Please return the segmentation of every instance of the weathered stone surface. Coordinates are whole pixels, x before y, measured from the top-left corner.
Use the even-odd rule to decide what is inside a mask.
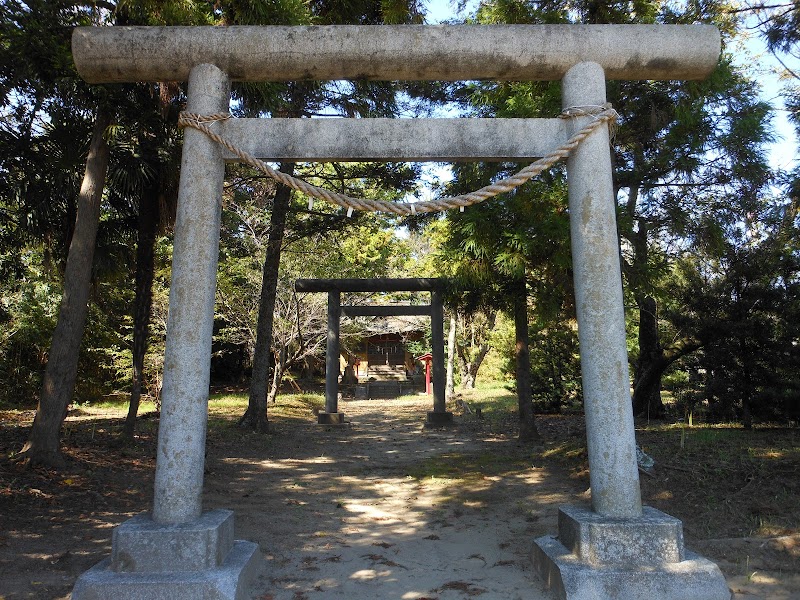
[[[178,525],[165,525],[154,522],[149,515],[144,514],[133,517],[116,528],[113,533],[111,564],[112,570],[120,572],[151,572],[155,573],[193,571],[213,569],[222,565],[234,543],[234,516],[232,511],[219,509],[204,513],[198,520]]]
[[[610,79],[702,79],[709,75],[717,64],[720,51],[720,33],[710,25],[653,25],[522,25],[410,26],[234,27],[114,27],[76,28],[72,41],[73,56],[81,76],[91,83],[146,81],[185,81],[192,66],[201,63],[215,64],[236,80],[262,81],[355,79],[386,80],[558,80],[578,62],[596,62],[602,66]]]
[[[331,413],[325,412],[320,412],[318,415],[318,424],[327,425],[342,425],[346,423],[345,414],[340,412]]]
[[[592,565],[654,565],[680,562],[683,558],[683,533],[681,521],[651,507],[644,507],[642,516],[630,519],[604,517],[584,507],[572,506],[562,506],[559,510],[559,541],[582,561]]]
[[[325,401],[325,413],[338,414],[340,362],[340,345],[341,291],[331,289],[328,293],[327,302],[327,327],[326,360]]]
[[[429,411],[426,418],[425,427],[442,427],[454,424],[453,423],[453,413],[445,411],[441,412],[437,411]]]
[[[242,150],[259,158],[271,160],[325,161],[482,161],[521,160],[544,156],[570,139],[571,123],[563,119],[355,119],[233,119],[213,125],[213,130]],[[225,160],[240,161],[238,157],[225,149]]]
[[[721,572],[715,564],[684,550],[681,521],[649,508],[642,510],[636,459],[633,417],[631,409],[622,290],[608,131],[603,128],[595,130],[567,159],[572,254],[593,510],[577,507],[563,507],[559,514],[559,539],[545,536],[536,540],[532,552],[533,567],[560,598],[571,600],[727,600],[730,595]],[[606,101],[604,71],[600,64],[587,62],[573,66],[562,79],[563,108],[602,106]],[[574,118],[574,128],[581,127],[591,116]]]
[[[201,516],[208,399],[221,207],[225,166],[219,146],[199,131],[187,130],[185,135],[175,229],[162,395],[154,492],[153,519],[160,523],[176,524],[191,522]],[[206,114],[227,110],[230,98],[229,81],[225,73],[211,65],[198,65],[190,77],[187,110]],[[163,54],[162,59],[169,62],[169,54]]]
[[[207,114],[229,109],[229,79],[256,81],[355,79],[394,80],[563,80],[564,107],[602,105],[605,101],[605,79],[702,79],[715,68],[720,52],[720,33],[711,26],[616,25],[510,26],[401,26],[158,28],[77,28],[73,36],[73,54],[81,76],[91,82],[190,80],[187,111]],[[564,510],[561,537],[571,548],[552,538],[539,538],[532,554],[535,565],[552,587],[571,600],[611,598],[618,600],[720,600],[729,596],[723,578],[714,564],[683,550],[679,526],[643,517],[635,456],[608,135],[602,127],[589,136],[568,159],[569,205],[593,506],[601,520]],[[175,242],[153,515],[156,526],[134,524],[116,534],[114,556],[86,573],[76,583],[73,600],[245,599],[247,579],[258,569],[257,545],[247,542],[231,542],[230,527],[224,517],[215,532],[191,525],[201,514],[209,368],[224,162],[220,148],[198,131],[187,131],[182,164]],[[328,370],[325,419],[332,425],[344,422],[337,396],[339,292],[335,294],[336,329],[329,327]],[[425,426],[438,427],[453,422],[438,394]],[[385,136],[407,137],[410,126],[392,124]],[[401,153],[389,138],[380,153]],[[574,128],[582,127],[590,116],[570,120]],[[436,394],[443,392],[442,378],[436,375]],[[441,371],[441,352],[433,363]]]
[[[633,518],[641,515],[641,501],[635,447],[635,435],[630,393],[625,323],[611,160],[608,129],[601,127],[593,131],[573,152],[567,160],[569,210],[576,311],[577,317],[593,510],[605,516]],[[602,106],[606,100],[604,71],[599,64],[583,63],[571,68],[562,81],[562,107]],[[573,118],[576,130],[583,127],[592,117]]]
[[[433,389],[433,404],[434,414],[446,414],[445,379],[446,372],[445,365],[444,336],[444,318],[442,293],[434,288],[431,292],[431,348],[432,358],[431,369]],[[452,421],[452,414],[448,417],[442,417],[446,420]],[[428,422],[430,423],[432,413],[428,413]]]
[[[597,566],[581,561],[551,535],[536,539],[532,553],[534,568],[558,599],[574,600],[730,600],[731,595],[724,578],[716,564],[690,552],[685,552],[685,559],[676,563],[666,563],[654,566],[634,565]]]
[[[559,510],[559,537],[545,536],[535,540],[531,556],[534,567],[546,584],[560,598],[568,600],[729,600],[730,594],[721,572],[715,564],[684,549],[682,525],[679,520],[647,506],[640,517],[627,519],[601,516],[585,507],[567,506]]]
[[[263,569],[263,560],[260,555],[257,544],[245,541],[236,541],[222,564],[215,568],[201,571],[167,572],[115,572],[111,567],[111,558],[106,559],[82,575],[77,581],[72,594],[72,600],[246,600],[250,598],[249,584]]]

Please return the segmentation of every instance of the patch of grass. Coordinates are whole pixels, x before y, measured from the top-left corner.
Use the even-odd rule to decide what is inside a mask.
[[[209,413],[227,413],[241,410],[243,413],[246,409],[248,404],[248,394],[245,392],[226,392],[224,393],[212,394],[209,398]]]
[[[247,444],[252,448],[268,449],[273,443],[272,437],[254,433],[250,430],[237,427],[238,422],[247,409],[249,400],[247,392],[228,392],[212,395],[209,400],[208,439],[210,444],[238,442],[247,439]],[[299,421],[310,422],[314,409],[324,407],[324,397],[319,394],[285,394],[278,396],[276,403],[267,407],[268,420],[272,423],[287,421]]]
[[[515,409],[517,401],[516,395],[510,391],[501,383],[495,383],[491,384],[485,383],[473,389],[456,390],[466,401],[490,404],[497,404],[499,407]]]
[[[506,390],[493,390],[490,395],[476,402],[480,407],[485,417],[492,419],[501,417],[505,417],[510,413],[516,413],[518,410],[518,401],[517,397]]]
[[[276,402],[267,407],[268,418],[278,420],[285,419],[294,420],[298,419],[309,420],[309,415],[316,409],[322,409],[324,405],[324,396],[320,394],[306,393],[299,394],[282,394],[277,397]],[[248,404],[248,396],[247,392],[215,394],[210,397],[209,404],[209,414],[227,420],[237,420],[246,411]]]
[[[277,396],[276,403],[268,408],[268,412],[278,419],[302,420],[308,421],[312,412],[324,409],[325,400],[323,394],[313,393],[300,393],[296,394],[285,394]]]
[[[475,389],[459,390],[457,391],[472,410],[473,417],[480,409],[483,426],[487,431],[498,433],[517,430],[517,422],[518,401],[516,395],[507,389],[500,383],[495,382],[491,385],[487,382]]]
[[[120,393],[109,395],[98,401],[88,402],[79,405],[85,409],[89,408],[103,410],[123,410],[127,413],[130,400],[130,393]],[[155,410],[155,401],[146,396],[142,396],[140,402],[139,413]]]
[[[747,448],[748,453],[753,459],[792,460],[800,463],[800,446],[786,447],[761,446],[759,447],[752,446]]]

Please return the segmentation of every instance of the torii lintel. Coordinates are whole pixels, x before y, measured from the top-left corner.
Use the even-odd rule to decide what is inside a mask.
[[[589,61],[602,65],[607,79],[693,80],[706,78],[718,63],[721,45],[719,30],[709,25],[563,25],[465,25],[461,26],[385,25],[178,27],[79,27],[74,30],[72,41],[73,56],[80,76],[90,83],[149,81],[187,81],[192,67],[202,63],[214,64],[235,81],[272,81],[358,79],[367,80],[450,81],[483,79],[516,81],[561,79],[572,66]]]

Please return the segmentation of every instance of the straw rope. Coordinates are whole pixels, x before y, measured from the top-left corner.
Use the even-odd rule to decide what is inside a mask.
[[[571,153],[585,139],[596,129],[607,123],[612,127],[618,116],[617,112],[609,104],[602,106],[578,106],[565,109],[558,118],[574,118],[592,115],[592,120],[572,136],[561,146],[509,177],[467,194],[428,201],[412,202],[397,202],[354,198],[346,195],[323,189],[271,168],[267,163],[238,148],[209,128],[212,123],[231,119],[231,114],[219,113],[204,115],[182,112],[178,122],[179,126],[196,129],[237,156],[241,161],[263,172],[278,182],[307,195],[348,209],[348,216],[355,210],[374,212],[389,212],[403,216],[467,207],[515,189]]]

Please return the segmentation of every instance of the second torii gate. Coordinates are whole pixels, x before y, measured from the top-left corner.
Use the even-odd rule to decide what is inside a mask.
[[[426,425],[433,427],[447,425],[453,421],[453,414],[446,410],[442,289],[444,281],[437,278],[406,278],[402,279],[297,279],[294,289],[299,292],[326,292],[328,296],[328,326],[326,356],[325,412],[318,415],[318,423],[323,424],[338,424],[344,422],[344,414],[339,412],[338,397],[339,357],[340,353],[339,334],[341,317],[416,315],[430,316],[432,345],[434,398],[433,410],[427,413]],[[430,305],[401,306],[341,306],[341,292],[393,292],[397,291],[427,291],[432,295]]]

